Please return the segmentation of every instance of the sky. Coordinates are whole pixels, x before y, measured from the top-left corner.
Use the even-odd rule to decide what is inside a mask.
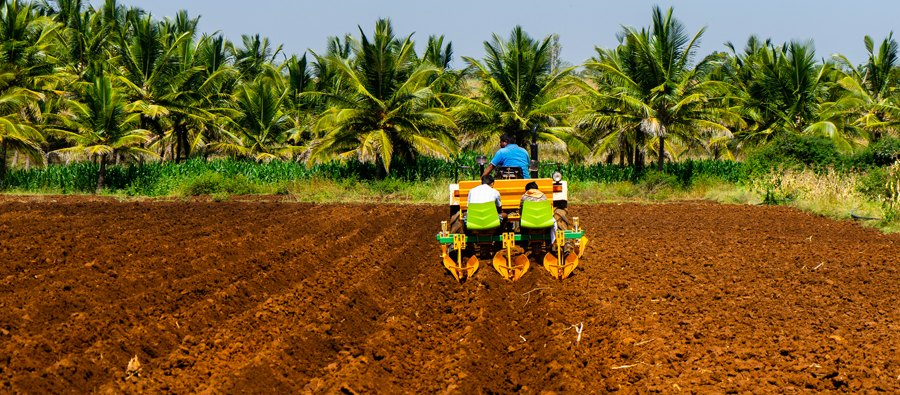
[[[844,0],[756,0],[752,1],[714,0],[671,1],[667,3],[638,0],[568,0],[546,1],[528,0],[506,1],[478,0],[395,0],[391,1],[361,0],[294,1],[285,0],[118,0],[121,5],[141,7],[161,19],[185,8],[191,17],[201,16],[199,30],[210,33],[218,31],[234,42],[240,43],[242,34],[259,34],[277,45],[281,43],[287,55],[301,55],[309,49],[323,53],[329,36],[358,35],[360,26],[370,37],[377,18],[391,18],[396,36],[413,34],[417,50],[421,51],[430,35],[443,35],[454,44],[454,68],[464,67],[461,56],[484,58],[484,41],[489,41],[495,33],[505,39],[516,25],[521,25],[530,36],[541,39],[551,34],[558,34],[562,46],[561,59],[575,65],[596,54],[594,47],[615,47],[618,43],[616,36],[623,26],[646,27],[651,24],[651,6],[658,4],[665,9],[674,6],[674,16],[681,21],[692,36],[706,26],[697,55],[727,51],[724,42],[731,41],[739,51],[752,34],[779,44],[793,40],[814,40],[817,59],[827,58],[836,53],[844,54],[854,65],[865,62],[868,56],[863,43],[864,36],[870,35],[877,45],[893,30],[900,30],[900,1]],[[91,3],[99,8],[102,0],[95,0]]]

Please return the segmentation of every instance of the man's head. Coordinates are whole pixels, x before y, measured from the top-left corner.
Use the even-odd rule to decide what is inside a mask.
[[[500,142],[501,148],[502,148],[509,144],[514,144],[515,142],[515,138],[511,135],[507,133],[504,133],[500,138]]]
[[[536,182],[530,182],[526,185],[525,189],[526,191],[534,189],[538,189],[538,186]]]
[[[489,174],[487,175],[482,176],[481,180],[483,185],[488,185],[492,186],[494,183],[494,178]]]

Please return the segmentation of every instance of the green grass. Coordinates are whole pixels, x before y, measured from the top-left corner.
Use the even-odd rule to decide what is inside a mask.
[[[900,231],[900,216],[895,215],[882,204],[877,194],[872,194],[869,173],[837,170],[831,168],[819,169],[775,169],[758,177],[754,178],[750,184],[751,191],[763,197],[767,192],[779,203],[797,208],[804,211],[828,217],[838,221],[852,219],[851,211],[860,216],[882,218],[882,220],[868,220],[860,221],[861,225],[875,227],[886,233],[894,233]]]
[[[339,202],[347,203],[356,202],[404,203],[427,204],[448,204],[448,185],[453,181],[447,179],[441,180],[435,179],[418,182],[406,182],[394,180],[371,181],[343,180],[333,180],[317,178],[298,180],[286,184],[286,193],[289,199],[298,202],[314,202],[318,203]]]
[[[687,185],[683,185],[677,180],[670,177],[652,177],[633,182],[629,181],[601,182],[569,182],[569,201],[581,203],[634,202],[662,203],[675,201],[696,200],[708,200],[730,204],[755,204],[761,202],[761,198],[747,187],[719,179],[715,177],[703,177]]]
[[[874,226],[886,232],[900,232],[900,215],[892,214],[880,204],[887,175],[882,167],[863,172],[825,168],[778,168],[748,176],[742,166],[731,162],[687,161],[668,165],[662,173],[649,169],[637,172],[629,168],[607,165],[582,166],[567,164],[561,169],[569,183],[569,201],[575,203],[633,202],[664,203],[676,201],[707,200],[730,204],[760,204],[768,194],[775,202],[838,220],[849,220],[852,209],[862,216],[886,218],[882,221],[863,221],[864,226]],[[149,163],[143,166],[112,166],[107,177],[108,187],[99,195],[121,199],[151,197],[193,199],[202,195],[217,201],[228,200],[237,195],[282,195],[286,201],[325,203],[332,202],[371,202],[433,204],[447,204],[448,184],[452,183],[456,164],[470,160],[462,156],[453,161],[422,160],[409,164],[398,162],[387,179],[375,180],[374,166],[357,163],[332,163],[309,168],[294,162],[274,162],[263,164],[232,160],[192,160],[178,165],[170,163]],[[32,195],[87,194],[94,190],[97,166],[88,162],[66,166],[52,166],[44,169],[16,170],[9,172],[7,194]],[[460,174],[461,179],[471,178],[471,174]]]

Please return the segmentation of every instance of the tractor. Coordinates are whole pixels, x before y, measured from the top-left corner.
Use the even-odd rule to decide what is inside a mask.
[[[500,192],[502,203],[501,212],[506,214],[506,221],[499,221],[497,207],[493,202],[467,205],[469,191],[481,184],[480,180],[458,180],[459,170],[482,170],[487,162],[486,156],[477,156],[475,166],[459,166],[454,184],[449,185],[450,220],[441,222],[441,231],[436,237],[441,246],[443,264],[460,283],[471,277],[479,268],[481,259],[490,259],[494,268],[504,278],[515,281],[521,278],[530,268],[530,255],[554,277],[561,280],[569,276],[577,266],[588,241],[579,225],[578,217],[570,217],[567,211],[567,182],[562,180],[559,163],[548,163],[540,165],[537,159],[537,145],[532,142],[531,151],[530,179],[523,179],[519,168],[498,167],[494,189]],[[529,182],[536,182],[539,190],[546,195],[547,200],[537,202],[525,201],[520,213],[520,200]],[[557,166],[549,178],[540,178],[545,167]]]

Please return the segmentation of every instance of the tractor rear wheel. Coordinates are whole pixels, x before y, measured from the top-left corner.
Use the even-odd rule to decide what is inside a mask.
[[[479,246],[479,257],[482,259],[491,259],[494,253],[493,248],[491,244],[484,244]]]
[[[563,208],[554,208],[554,212],[553,216],[557,223],[558,230],[570,230],[571,228],[567,214],[567,210]]]
[[[461,215],[461,211],[458,211],[454,214],[453,214],[448,222],[448,229],[451,234],[463,234],[463,223]]]
[[[567,210],[563,208],[555,207],[554,210],[554,218],[556,221],[558,230],[563,231],[572,229],[571,224],[567,215]],[[572,252],[574,248],[574,243],[570,240],[565,240],[564,251],[567,254]],[[557,248],[554,242],[551,246],[551,250],[555,253]]]
[[[542,254],[543,250],[543,243],[539,242],[535,242],[531,244],[532,255],[536,261],[540,263],[543,256]]]

